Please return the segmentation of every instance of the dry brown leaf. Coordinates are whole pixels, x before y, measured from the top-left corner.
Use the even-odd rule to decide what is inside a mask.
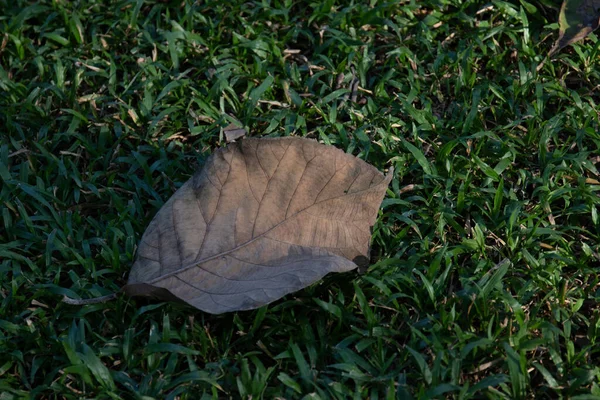
[[[181,187],[159,211],[143,235],[127,285],[123,289],[127,294],[151,296],[169,300],[182,300],[197,308],[214,314],[257,308],[307,286],[331,272],[342,272],[354,269],[368,257],[372,226],[392,175],[385,176],[372,166],[338,149],[306,139],[294,138],[258,139],[246,138],[218,151],[210,157],[203,169]]]
[[[564,0],[559,15],[559,37],[555,44],[548,54],[549,57],[566,46],[582,39],[598,28],[600,21],[600,0]]]

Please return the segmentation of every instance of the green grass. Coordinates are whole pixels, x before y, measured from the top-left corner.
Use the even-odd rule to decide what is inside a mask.
[[[600,138],[597,83],[600,78],[599,44],[595,35],[565,50],[536,71],[557,34],[557,9],[550,0],[467,2],[458,0],[384,1],[215,1],[47,1],[0,0],[0,399],[140,399],[261,398],[490,399],[559,398],[600,399],[600,250],[599,191]],[[374,230],[372,263],[367,272],[336,275],[259,310],[214,316],[178,305],[121,297],[109,303],[75,307],[60,302],[62,295],[86,298],[116,292],[126,281],[140,236],[157,210],[224,140],[223,128],[236,119],[254,136],[307,136],[344,149],[384,170],[393,165],[395,173]]]

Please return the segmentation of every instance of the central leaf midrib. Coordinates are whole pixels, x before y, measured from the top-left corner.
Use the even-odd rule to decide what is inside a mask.
[[[386,182],[386,176],[382,181],[375,186],[371,187],[349,194],[345,194],[317,202],[295,213],[267,230],[256,237],[249,240],[231,249],[195,262],[191,264],[164,275],[158,277],[145,283],[152,284],[158,282],[172,276],[186,271],[199,265],[229,254],[245,247],[260,239],[271,231],[303,212],[319,204],[348,196],[353,196],[360,193],[371,190]],[[390,173],[387,175],[391,177]]]

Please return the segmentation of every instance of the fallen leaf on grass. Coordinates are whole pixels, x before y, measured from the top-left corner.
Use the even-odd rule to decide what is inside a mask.
[[[600,0],[565,0],[562,5],[559,16],[559,38],[548,54],[549,57],[566,46],[582,39],[598,28],[600,21]]]
[[[368,258],[372,226],[392,175],[385,176],[372,166],[336,148],[305,139],[293,138],[258,139],[246,138],[218,151],[210,157],[203,169],[181,187],[159,211],[143,235],[128,283],[122,290],[129,295],[151,296],[169,300],[181,300],[201,310],[215,314],[260,307],[311,284],[330,272],[342,272],[354,269]]]

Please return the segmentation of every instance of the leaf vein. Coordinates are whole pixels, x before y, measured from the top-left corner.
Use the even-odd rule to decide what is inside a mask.
[[[203,263],[234,252],[262,238],[280,241],[266,236],[264,236],[289,220],[288,218],[264,232],[259,237],[254,237],[246,242],[234,248],[212,256],[200,261],[196,260],[192,263],[183,267],[180,269],[158,277],[147,282],[149,284],[153,284],[169,277],[177,273],[185,271],[192,268],[197,267],[198,263]],[[315,202],[312,206],[322,203],[322,202],[332,200],[346,196],[346,194],[342,194],[342,195],[318,202]],[[352,193],[356,194],[373,190],[373,187],[369,187],[362,190]],[[291,218],[305,210],[301,210],[289,217]],[[322,248],[317,246],[304,246],[302,247],[318,248]],[[296,245],[297,244],[281,241],[279,242]]]

